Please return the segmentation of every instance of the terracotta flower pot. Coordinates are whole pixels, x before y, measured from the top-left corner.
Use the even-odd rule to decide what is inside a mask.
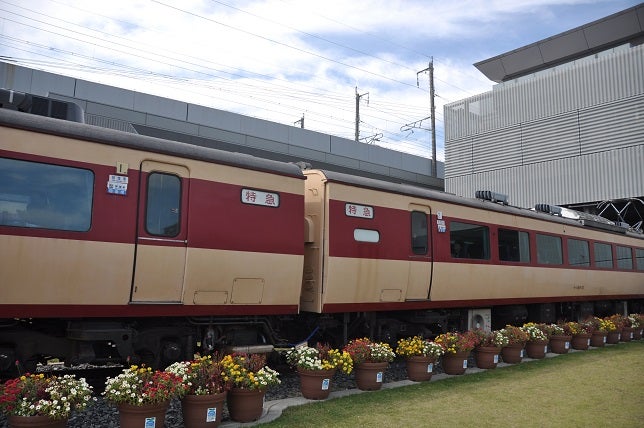
[[[335,369],[327,370],[313,370],[299,369],[298,367],[297,371],[299,375],[300,383],[300,390],[304,398],[315,400],[327,399],[331,391],[331,382],[336,371]]]
[[[526,353],[529,358],[536,359],[540,359],[545,358],[547,351],[548,340],[531,340],[526,343],[525,347]]]
[[[121,428],[137,428],[141,427],[152,428],[165,428],[165,415],[169,405],[169,401],[164,402],[155,404],[142,405],[120,404],[118,406],[120,425]]]
[[[502,348],[491,346],[484,346],[475,348],[474,353],[476,365],[478,368],[487,369],[495,369],[499,361],[499,356]]]
[[[625,327],[622,329],[622,333],[620,337],[620,341],[625,342],[629,342],[633,340],[633,333],[635,329],[634,329],[630,327]]]
[[[250,422],[255,421],[260,418],[263,412],[263,408],[264,398],[266,391],[265,389],[255,389],[233,388],[228,392],[226,400],[229,415],[232,420],[238,422]]]
[[[425,356],[411,356],[406,358],[406,365],[407,375],[409,379],[416,382],[428,381],[432,378],[435,360],[433,357]]]
[[[569,352],[571,345],[572,336],[554,335],[550,337],[549,345],[551,352],[558,354],[564,354]]]
[[[502,348],[501,353],[503,362],[511,364],[516,364],[521,362],[524,355],[524,343],[518,343],[516,344],[511,344],[506,346]]]
[[[366,391],[378,390],[381,389],[384,378],[384,373],[390,363],[384,362],[380,363],[368,362],[357,364],[354,368],[355,378],[358,389]]]
[[[441,363],[443,370],[446,374],[453,375],[460,375],[464,374],[467,368],[468,360],[467,362],[470,352],[471,351],[461,351],[463,352],[449,353],[445,353],[441,358]]]
[[[604,347],[607,339],[607,334],[606,332],[598,331],[594,331],[591,336],[591,346],[596,347]]]
[[[578,350],[587,350],[590,345],[591,338],[591,334],[587,333],[582,333],[580,334],[574,335],[571,341],[571,345],[573,349]]]
[[[227,393],[222,391],[222,393],[209,395],[187,395],[181,400],[183,419],[185,428],[212,428],[216,427],[221,423],[223,408]]]
[[[67,419],[56,420],[52,419],[47,416],[18,416],[10,415],[7,419],[8,427],[11,428],[66,428],[67,424]]]
[[[616,344],[620,341],[621,331],[617,330],[615,331],[611,331],[607,333],[606,342],[608,344]]]

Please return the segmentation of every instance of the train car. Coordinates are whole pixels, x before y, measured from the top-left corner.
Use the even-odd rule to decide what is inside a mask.
[[[302,311],[335,316],[327,320],[326,326],[342,326],[345,339],[365,331],[382,340],[393,340],[401,335],[420,334],[430,336],[450,329],[489,328],[527,321],[554,322],[559,319],[578,319],[593,313],[639,311],[644,293],[644,235],[596,218],[569,219],[535,210],[520,209],[495,200],[493,192],[481,192],[482,198],[470,199],[412,186],[389,183],[327,171],[306,170],[306,212],[308,229],[301,303]]]
[[[157,365],[192,356],[198,344],[207,349],[226,344],[268,346],[276,339],[269,336],[278,329],[268,325],[267,316],[292,316],[298,313],[303,263],[304,218],[303,175],[298,166],[238,154],[0,109],[0,369],[9,370],[16,359],[29,365],[52,355],[75,363],[120,357]]]
[[[477,198],[465,198],[432,190],[320,170],[302,170],[295,165],[13,111],[0,109],[0,372],[10,372],[18,360],[21,370],[32,370],[36,363],[55,357],[69,362],[141,362],[156,367],[192,357],[195,351],[230,350],[266,352],[304,340],[324,340],[339,346],[354,337],[368,336],[393,343],[398,337],[418,334],[428,337],[447,331],[480,327],[488,329],[527,321],[552,322],[620,312],[641,312],[644,298],[644,235],[600,218],[574,213],[567,219],[562,208],[540,205],[531,210],[509,206],[502,196],[482,191]]]

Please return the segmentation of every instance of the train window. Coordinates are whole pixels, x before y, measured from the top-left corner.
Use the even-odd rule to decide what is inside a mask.
[[[423,255],[428,253],[428,231],[427,216],[424,212],[416,211],[411,211],[411,242],[413,254]]]
[[[505,229],[499,229],[498,234],[498,242],[499,258],[503,261],[526,262],[530,262],[530,254],[529,235],[527,232]]]
[[[616,246],[617,264],[618,269],[632,270],[633,268],[632,252],[630,247]]]
[[[488,227],[479,225],[452,221],[450,224],[450,234],[451,256],[455,258],[485,259],[489,259],[489,231]]]
[[[91,224],[91,212],[94,182],[94,172],[84,169],[4,158],[0,158],[0,225],[72,231],[88,231]]]
[[[574,239],[568,239],[568,262],[571,266],[586,267],[590,266],[589,246],[587,241],[580,240]]]
[[[562,246],[562,242],[560,237],[548,235],[536,234],[537,258],[537,263],[542,264],[550,264],[552,265],[557,264],[559,265],[563,263]]]
[[[379,232],[375,230],[359,229],[354,229],[354,240],[360,242],[364,242],[375,243],[379,242]]]
[[[146,216],[146,229],[149,234],[158,236],[173,237],[178,235],[180,230],[181,182],[178,176],[170,174],[153,172],[149,175],[148,180]]]
[[[612,249],[610,244],[598,243],[594,243],[594,248],[595,266],[601,268],[613,268],[613,264]]]
[[[636,266],[636,270],[640,271],[644,271],[644,249],[635,248]]]

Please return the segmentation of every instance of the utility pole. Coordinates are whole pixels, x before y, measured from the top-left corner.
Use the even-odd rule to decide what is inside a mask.
[[[297,125],[299,123],[301,128],[304,128],[304,114],[303,112],[302,118],[297,121],[294,122],[294,125]]]
[[[428,71],[429,73],[430,100],[431,126],[431,135],[432,157],[432,176],[437,177],[436,145],[435,122],[435,107],[434,100],[435,96],[434,83],[434,78],[433,74],[434,70],[433,65],[433,56],[427,68],[418,72],[417,75],[417,86],[419,86],[418,75],[421,73]]]
[[[360,95],[358,94],[357,85],[355,89],[356,101],[356,108],[355,129],[355,141],[358,142],[359,140],[359,125],[360,121],[359,108],[360,98],[366,95],[367,97],[367,105],[369,101],[368,97],[369,93],[367,93]]]

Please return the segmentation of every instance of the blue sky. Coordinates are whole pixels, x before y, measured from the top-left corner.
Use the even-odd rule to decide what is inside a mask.
[[[229,111],[294,126],[304,115],[305,128],[352,139],[355,133],[356,88],[360,96],[360,141],[424,156],[431,155],[429,119],[429,89],[428,73],[422,72],[433,58],[434,71],[438,160],[443,160],[443,105],[491,90],[493,85],[472,64],[638,5],[639,1],[611,0],[367,0],[181,0],[84,0],[0,0],[0,56],[26,66]]]

